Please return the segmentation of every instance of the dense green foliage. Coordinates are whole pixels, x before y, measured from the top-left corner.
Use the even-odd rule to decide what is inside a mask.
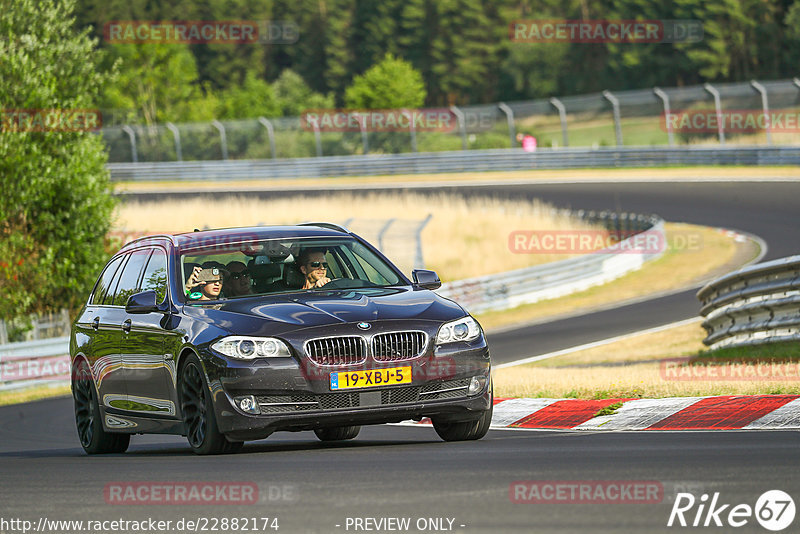
[[[379,63],[369,69],[362,75],[356,76],[352,85],[345,91],[345,105],[350,108],[373,109],[383,109],[413,108],[423,106],[426,93],[421,75],[413,68],[409,62],[394,57],[387,53],[386,57]]]
[[[105,105],[112,109],[127,103],[141,122],[167,118],[174,121],[201,120],[212,114],[221,118],[252,117],[269,112],[287,115],[331,99],[341,107],[354,80],[390,53],[409,62],[421,74],[426,91],[426,105],[470,104],[517,100],[600,91],[696,84],[706,81],[744,81],[793,77],[800,54],[800,0],[673,0],[662,2],[647,0],[436,0],[221,0],[161,2],[142,0],[79,0],[78,25],[90,25],[100,38],[105,23],[116,20],[258,20],[291,21],[299,26],[299,40],[293,44],[226,44],[179,46],[141,47],[137,52],[100,42],[113,56],[122,58],[123,83],[110,93]],[[704,40],[695,43],[649,44],[514,43],[509,38],[509,22],[523,19],[695,19],[704,25]],[[304,81],[300,92],[308,99],[282,99],[275,89],[271,95],[258,80],[273,84],[288,68]],[[130,83],[152,65],[160,65],[145,76],[141,88],[152,88],[152,94],[136,94],[140,89]],[[184,63],[187,53],[194,57],[195,68]]]
[[[0,274],[0,320],[31,312],[75,306],[79,299],[85,298],[106,258],[104,243],[113,208],[103,143],[97,135],[83,131],[24,131],[6,124],[0,131]],[[0,107],[8,114],[11,110],[95,108],[103,82],[109,77],[96,70],[94,62],[96,43],[84,33],[77,33],[70,17],[71,1],[63,1],[56,8],[34,0],[0,0]]]

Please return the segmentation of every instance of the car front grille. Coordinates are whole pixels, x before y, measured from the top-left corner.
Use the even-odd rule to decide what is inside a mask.
[[[339,337],[333,337],[313,339],[308,341],[305,346],[305,350],[308,357],[315,363],[319,365],[328,365],[332,366],[349,365],[353,365],[363,363],[366,359],[365,343],[362,337],[358,336],[343,336]]]
[[[421,331],[407,331],[405,332],[396,332],[380,334],[375,335],[372,340],[372,351],[373,357],[376,361],[385,362],[398,361],[415,358],[421,355],[424,351],[426,347],[427,335]]]

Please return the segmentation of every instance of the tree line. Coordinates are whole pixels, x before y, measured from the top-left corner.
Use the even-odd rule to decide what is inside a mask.
[[[151,2],[144,0],[78,0],[75,10],[77,26],[89,29],[98,39],[98,47],[107,50],[106,67],[118,61],[120,77],[103,95],[102,107],[128,111],[121,119],[151,123],[156,122],[295,115],[307,107],[348,106],[347,94],[357,78],[391,54],[422,76],[422,97],[426,106],[479,104],[591,92],[743,80],[792,77],[800,54],[800,0],[668,0],[660,3],[647,0],[324,0],[226,0]],[[297,26],[299,39],[292,44],[113,44],[102,41],[104,24],[116,20],[253,20],[290,21]],[[695,42],[659,43],[523,43],[509,39],[509,25],[516,20],[554,20],[693,20],[703,24],[703,38]],[[390,85],[401,80],[384,80]]]

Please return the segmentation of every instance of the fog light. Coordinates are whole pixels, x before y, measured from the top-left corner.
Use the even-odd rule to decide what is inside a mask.
[[[235,401],[239,408],[243,411],[250,414],[260,414],[260,409],[256,401],[254,396],[250,395],[249,396],[237,397]]]
[[[474,376],[471,380],[469,385],[468,392],[469,395],[474,395],[480,392],[485,388],[487,381],[487,376]]]

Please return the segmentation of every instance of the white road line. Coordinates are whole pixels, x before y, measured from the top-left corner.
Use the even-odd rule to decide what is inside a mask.
[[[494,366],[495,369],[501,369],[548,359],[570,353],[601,346],[647,334],[660,332],[666,330],[694,323],[701,322],[702,318],[698,317],[694,317],[688,319],[656,327],[589,343],[564,349],[557,351],[527,358]]]

